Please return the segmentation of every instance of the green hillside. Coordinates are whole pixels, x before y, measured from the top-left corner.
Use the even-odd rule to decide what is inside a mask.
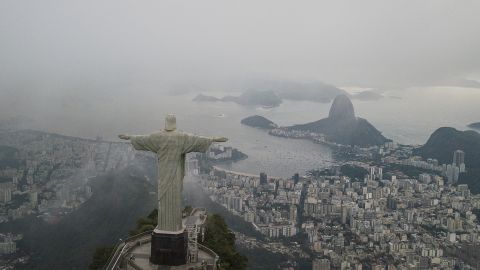
[[[417,153],[424,158],[436,158],[440,163],[451,164],[453,159],[453,152],[456,150],[463,150],[465,153],[465,164],[468,172],[460,175],[459,183],[468,184],[473,193],[480,193],[480,134],[474,131],[460,131],[450,127],[442,127],[433,132],[425,145],[417,149]]]

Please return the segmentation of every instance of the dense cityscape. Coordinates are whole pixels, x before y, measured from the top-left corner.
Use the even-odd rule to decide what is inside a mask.
[[[124,167],[133,159],[134,153],[126,144],[106,142],[99,138],[95,140],[89,140],[34,131],[0,132],[1,149],[0,180],[0,223],[5,223],[23,218],[32,215],[49,223],[56,223],[64,216],[78,208],[92,196],[92,190],[89,184],[89,179],[107,171]],[[13,254],[17,253],[16,242],[22,239],[22,234],[13,235],[8,232],[1,232],[0,255]],[[18,258],[14,257],[13,263],[26,261],[29,256]]]
[[[372,269],[451,269],[460,267],[464,269],[478,269],[478,256],[465,256],[474,253],[479,240],[479,218],[480,196],[471,194],[467,184],[455,185],[460,171],[465,171],[464,152],[459,150],[452,153],[452,163],[441,165],[434,159],[423,160],[417,156],[412,156],[412,147],[388,143],[382,147],[374,147],[368,150],[364,149],[359,155],[363,161],[345,162],[336,167],[302,176],[295,174],[289,179],[270,177],[263,173],[256,175],[234,172],[215,167],[207,174],[201,174],[201,184],[212,200],[222,205],[232,213],[242,217],[270,241],[278,244],[267,247],[274,252],[312,258],[314,269]],[[295,247],[294,243],[290,246],[279,243],[278,239],[286,240],[299,234],[307,238],[306,253]],[[382,167],[389,167],[392,163],[428,171],[411,178],[399,169],[384,171]],[[243,245],[257,247],[263,243],[249,237],[241,237],[237,240]],[[373,155],[380,154],[382,161],[373,167],[365,156],[366,151]],[[347,168],[355,169],[354,173],[348,172]]]
[[[413,154],[415,147],[388,142],[381,147],[351,148],[346,156],[352,160],[337,161],[337,165],[322,169],[313,169],[303,176],[293,172],[291,178],[274,177],[261,172],[258,176],[222,168],[222,162],[241,160],[247,156],[234,148],[214,144],[207,153],[194,155],[187,162],[188,172],[198,178],[198,184],[213,202],[223,206],[232,214],[240,217],[262,235],[262,239],[247,236],[237,231],[237,245],[249,249],[262,249],[285,255],[290,263],[277,265],[282,269],[295,269],[296,260],[311,260],[312,269],[448,269],[456,268],[477,269],[480,258],[474,252],[479,240],[479,221],[480,195],[472,195],[467,184],[457,184],[459,174],[469,169],[464,164],[465,152],[459,149],[453,152],[451,164],[439,164],[436,159],[423,159]],[[88,180],[109,170],[118,170],[138,161],[132,148],[126,144],[107,142],[100,138],[89,140],[32,131],[2,132],[2,159],[0,192],[1,206],[1,222],[8,222],[32,215],[52,224],[82,205],[93,194]],[[7,269],[30,258],[19,251],[15,243],[22,240],[23,235],[1,232],[0,252],[8,257]],[[337,145],[339,153],[344,153],[345,146]],[[420,174],[412,175],[412,168]]]

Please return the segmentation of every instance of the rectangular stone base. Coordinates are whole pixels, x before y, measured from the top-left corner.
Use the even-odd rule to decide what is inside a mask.
[[[187,232],[185,231],[177,234],[167,233],[158,233],[160,232],[152,232],[151,248],[150,263],[158,265],[177,266],[187,264],[187,253],[188,245]]]

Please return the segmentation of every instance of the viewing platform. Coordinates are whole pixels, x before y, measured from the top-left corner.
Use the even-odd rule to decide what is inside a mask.
[[[108,264],[105,269],[110,270],[189,270],[216,270],[217,262],[219,258],[215,252],[197,242],[198,237],[203,238],[204,230],[204,226],[206,219],[206,210],[203,208],[194,208],[189,216],[183,218],[183,223],[188,234],[188,253],[187,264],[178,266],[165,266],[152,264],[149,259],[151,250],[152,231],[148,231],[128,238],[120,243],[116,248],[110,259]]]

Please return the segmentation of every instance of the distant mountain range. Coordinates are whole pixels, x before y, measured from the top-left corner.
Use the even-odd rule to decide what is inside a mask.
[[[271,129],[279,127],[273,122],[264,117],[258,115],[254,115],[243,119],[241,120],[241,124],[242,124],[253,127],[265,129]]]
[[[337,95],[343,94],[347,94],[345,91],[332,85],[320,82],[303,83],[299,82],[283,81],[259,81],[261,82],[256,82],[250,85],[250,89],[259,89],[271,91],[274,91],[280,98],[288,100],[305,101],[309,101],[325,103],[331,102]]]
[[[460,131],[450,127],[442,127],[433,132],[425,145],[417,149],[416,153],[425,158],[436,158],[440,163],[447,164],[451,164],[453,160],[453,152],[456,150],[463,150],[465,153],[465,164],[468,172],[460,175],[459,183],[463,183],[468,184],[473,193],[480,193],[480,133],[470,130],[464,131]]]
[[[282,103],[282,99],[273,91],[267,90],[268,91],[251,90],[243,93],[239,96],[226,96],[222,98],[222,101],[228,101],[235,102],[241,105],[253,106],[276,107]]]
[[[383,98],[383,95],[369,90],[350,95],[344,90],[332,85],[320,82],[305,83],[291,82],[267,82],[269,83],[260,84],[260,89],[269,89],[277,93],[280,98],[288,100],[305,101],[310,101],[324,103],[330,103],[337,95],[345,95],[351,97],[349,98],[365,101],[377,100]]]
[[[346,95],[351,98],[365,101],[370,100],[378,100],[384,96],[373,91],[364,91],[356,94],[350,95],[344,90],[331,85],[320,82],[305,83],[278,81],[261,81],[248,84],[245,87],[250,90],[245,91],[239,96],[226,96],[221,98],[200,94],[195,97],[192,101],[203,102],[229,101],[248,106],[256,106],[275,107],[281,104],[282,100],[307,101],[326,103],[331,102],[337,95]]]
[[[193,100],[193,101],[200,102],[212,102],[221,101],[221,99],[213,96],[204,95],[202,94],[198,94]]]
[[[296,130],[307,131],[324,134],[327,140],[333,142],[346,145],[352,145],[364,147],[383,144],[389,140],[382,135],[378,130],[365,119],[356,117],[355,114],[353,105],[350,100],[346,95],[338,95],[334,100],[330,110],[328,118],[325,118],[314,122],[286,127],[287,130]]]

